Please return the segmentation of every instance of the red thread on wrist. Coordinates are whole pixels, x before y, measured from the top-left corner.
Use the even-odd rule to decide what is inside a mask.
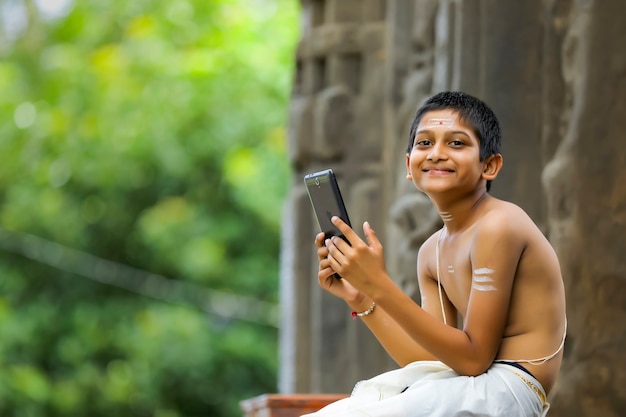
[[[356,317],[363,317],[368,315],[372,313],[374,310],[376,306],[376,305],[373,301],[371,305],[368,309],[364,310],[366,311],[360,312],[353,311],[352,310],[351,315],[354,321],[355,320],[358,318]]]

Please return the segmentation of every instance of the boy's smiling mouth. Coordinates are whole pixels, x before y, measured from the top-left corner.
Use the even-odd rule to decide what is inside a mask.
[[[427,167],[421,170],[424,172],[433,175],[446,175],[454,172],[454,170],[442,167]]]

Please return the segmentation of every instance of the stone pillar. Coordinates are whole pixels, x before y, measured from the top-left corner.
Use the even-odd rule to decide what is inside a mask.
[[[626,343],[626,260],[626,189],[622,180],[626,180],[626,152],[623,135],[626,127],[626,54],[623,46],[626,41],[626,31],[622,17],[626,12],[626,2],[596,0],[580,2],[547,2],[546,36],[549,55],[546,59],[546,79],[560,78],[561,82],[546,89],[544,111],[544,132],[543,139],[548,160],[543,176],[548,205],[548,221],[551,241],[557,249],[565,278],[568,307],[568,335],[565,360],[557,389],[554,395],[552,416],[623,416],[626,405],[626,355],[623,348]]]
[[[362,224],[367,218],[384,240],[386,227],[382,209],[382,165],[383,105],[385,52],[384,47],[386,2],[382,0],[302,0],[302,36],[296,53],[297,71],[292,101],[289,140],[290,156],[294,171],[293,187],[285,208],[287,221],[284,226],[281,279],[281,306],[282,310],[280,391],[284,393],[299,392],[349,392],[356,381],[373,375],[389,368],[390,362],[384,351],[360,321],[353,321],[345,303],[322,291],[317,284],[317,264],[313,239],[318,230],[303,183],[304,174],[331,167],[336,173],[354,229],[363,237]]]

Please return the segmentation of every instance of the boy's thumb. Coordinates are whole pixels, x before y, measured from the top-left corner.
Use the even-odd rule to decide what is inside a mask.
[[[363,226],[364,233],[370,246],[380,246],[380,243],[375,232],[368,222],[366,221]]]

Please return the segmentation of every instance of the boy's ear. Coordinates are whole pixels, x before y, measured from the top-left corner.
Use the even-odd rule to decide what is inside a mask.
[[[412,176],[410,172],[410,155],[408,152],[406,155],[406,160],[407,176],[407,180],[412,180]]]
[[[501,154],[494,154],[485,159],[483,171],[482,178],[488,181],[491,181],[495,179],[500,171],[503,165],[503,158]]]

